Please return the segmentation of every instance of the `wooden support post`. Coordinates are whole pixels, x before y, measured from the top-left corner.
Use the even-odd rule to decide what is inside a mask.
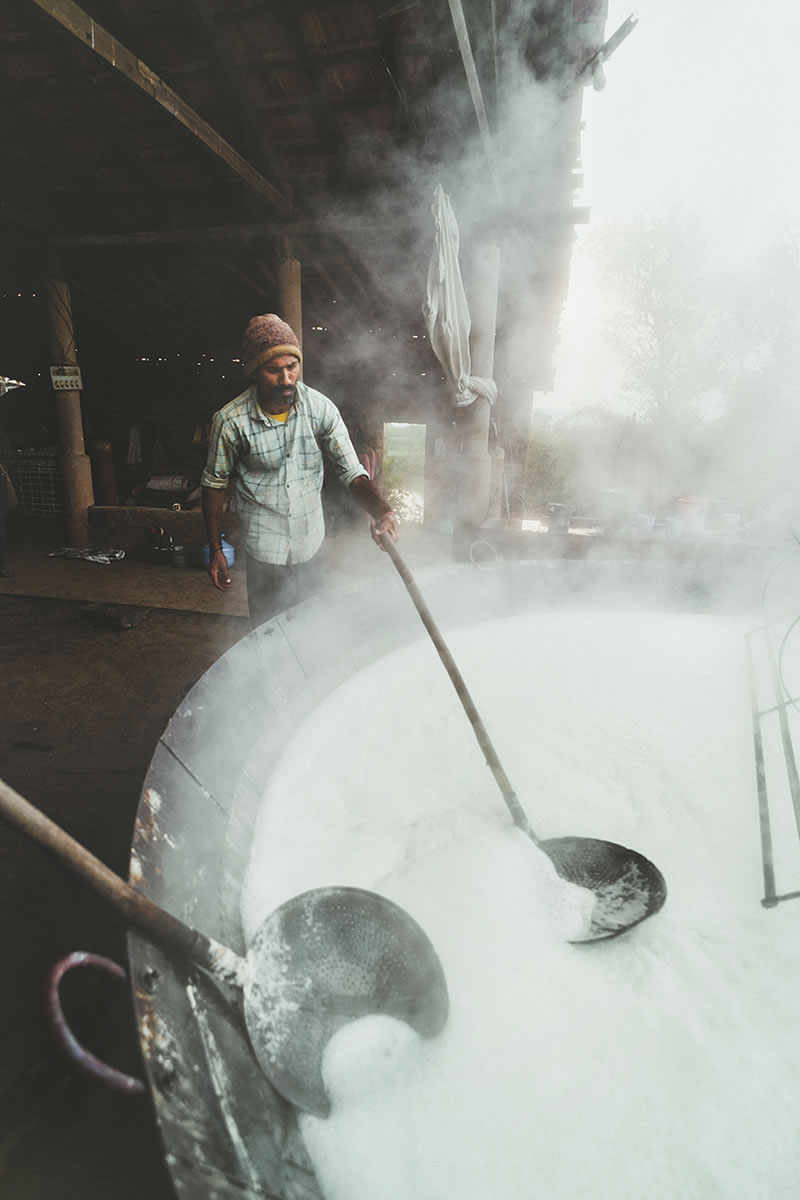
[[[475,263],[475,273],[477,281],[476,293],[471,302],[472,321],[471,342],[472,374],[484,378],[494,378],[494,370],[497,316],[500,269],[500,253],[498,244],[490,243],[478,247]],[[482,521],[489,517],[499,517],[502,493],[502,477],[504,466],[503,448],[495,444],[490,450],[492,421],[495,417],[493,407],[486,401],[481,399],[475,403],[482,406],[482,421],[485,426],[485,440],[482,445],[487,459],[482,461],[481,471],[482,487],[480,502],[485,505]]]
[[[278,270],[278,283],[280,315],[291,327],[297,336],[301,351],[303,347],[303,327],[301,277],[301,263],[292,254],[291,238],[287,235],[281,235],[279,239]]]
[[[492,378],[494,369],[495,348],[499,279],[499,246],[494,243],[484,243],[477,248],[473,261],[473,274],[474,282],[469,300],[471,320],[470,350],[472,374],[479,377]]]
[[[72,547],[81,548],[89,545],[88,510],[94,502],[90,460],[85,451],[82,419],[80,390],[58,390],[57,395],[62,452],[61,461],[65,508],[65,522],[68,544]],[[70,290],[65,280],[50,278],[46,284],[50,338],[51,365],[57,367],[78,366],[73,327]]]
[[[492,410],[489,401],[479,396],[470,406],[457,410],[457,425],[461,448],[457,494],[457,515],[454,546],[455,558],[464,559],[475,536],[475,531],[488,516],[492,486],[492,456],[489,451],[489,436]],[[493,244],[485,244],[478,248],[473,261],[473,294],[469,298],[471,317],[470,353],[472,375],[484,378],[493,377],[499,273],[499,247]]]

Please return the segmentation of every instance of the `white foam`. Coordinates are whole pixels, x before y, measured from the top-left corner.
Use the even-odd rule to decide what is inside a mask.
[[[796,998],[800,972],[799,907],[764,910],[749,705],[741,625],[736,620],[680,614],[541,614],[448,634],[451,647],[531,823],[541,837],[573,834],[617,841],[650,857],[665,875],[670,891],[664,911],[618,940],[575,948],[563,941],[559,884],[536,846],[514,828],[433,647],[423,643],[383,659],[341,688],[298,729],[271,780],[259,821],[242,906],[248,934],[283,900],[309,887],[346,883],[379,891],[404,906],[424,927],[441,956],[452,998],[445,1032],[428,1042],[386,1018],[369,1018],[338,1033],[328,1048],[324,1069],[334,1108],[328,1120],[302,1117],[303,1132],[328,1200],[598,1200],[795,1200],[800,1169],[800,1032]]]

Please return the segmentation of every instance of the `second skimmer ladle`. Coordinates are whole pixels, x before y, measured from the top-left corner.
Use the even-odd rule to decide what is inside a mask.
[[[494,747],[464,680],[421,594],[412,574],[388,534],[383,534],[381,540],[404,584],[451,680],[514,822],[552,862],[558,875],[567,881],[594,893],[595,901],[586,929],[569,939],[573,941],[596,941],[620,935],[661,909],[666,899],[667,889],[664,877],[651,861],[636,851],[606,840],[573,836],[541,839],[536,835],[500,762]]]

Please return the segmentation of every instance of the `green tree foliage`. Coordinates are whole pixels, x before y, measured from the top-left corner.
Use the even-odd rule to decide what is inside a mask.
[[[633,508],[646,511],[662,511],[671,492],[686,490],[685,480],[679,472],[665,495],[659,484],[656,471],[659,440],[652,424],[637,417],[600,408],[584,410],[573,418],[555,423],[537,422],[529,441],[527,488],[529,503],[539,508],[550,502],[575,504],[584,516],[596,513],[608,492],[626,492]]]
[[[530,504],[539,507],[549,502],[567,503],[574,501],[577,482],[577,446],[569,428],[564,424],[546,426],[541,425],[534,429],[529,440],[527,463],[526,498]]]
[[[701,231],[686,220],[644,219],[633,222],[614,224],[593,240],[593,255],[600,270],[600,283],[617,302],[616,310],[608,323],[607,336],[620,357],[625,373],[623,386],[632,409],[667,427],[697,416],[703,398],[720,384],[718,347],[724,323],[713,266],[708,259]]]

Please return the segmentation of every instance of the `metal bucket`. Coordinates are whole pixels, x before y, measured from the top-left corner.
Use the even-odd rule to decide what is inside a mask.
[[[376,659],[424,636],[417,615],[387,562],[386,576],[300,605],[258,628],[220,658],[188,694],[159,741],[144,785],[132,843],[131,878],[174,915],[244,953],[238,903],[258,808],[276,758],[275,748],[336,687]],[[261,1195],[277,1200],[320,1200],[321,1193],[298,1130],[294,1110],[271,1088],[250,1051],[240,1005],[200,972],[170,958],[139,935],[130,934],[129,952],[141,1046],[171,1174],[178,1196],[228,1200]],[[613,607],[636,596],[643,607],[691,609],[699,593],[708,608],[708,586],[698,586],[696,566],[681,569],[674,563],[601,563],[549,560],[446,567],[422,573],[426,596],[443,627],[449,629],[561,604]],[[743,572],[745,584],[760,576],[749,564]],[[744,597],[733,586],[736,607]]]

